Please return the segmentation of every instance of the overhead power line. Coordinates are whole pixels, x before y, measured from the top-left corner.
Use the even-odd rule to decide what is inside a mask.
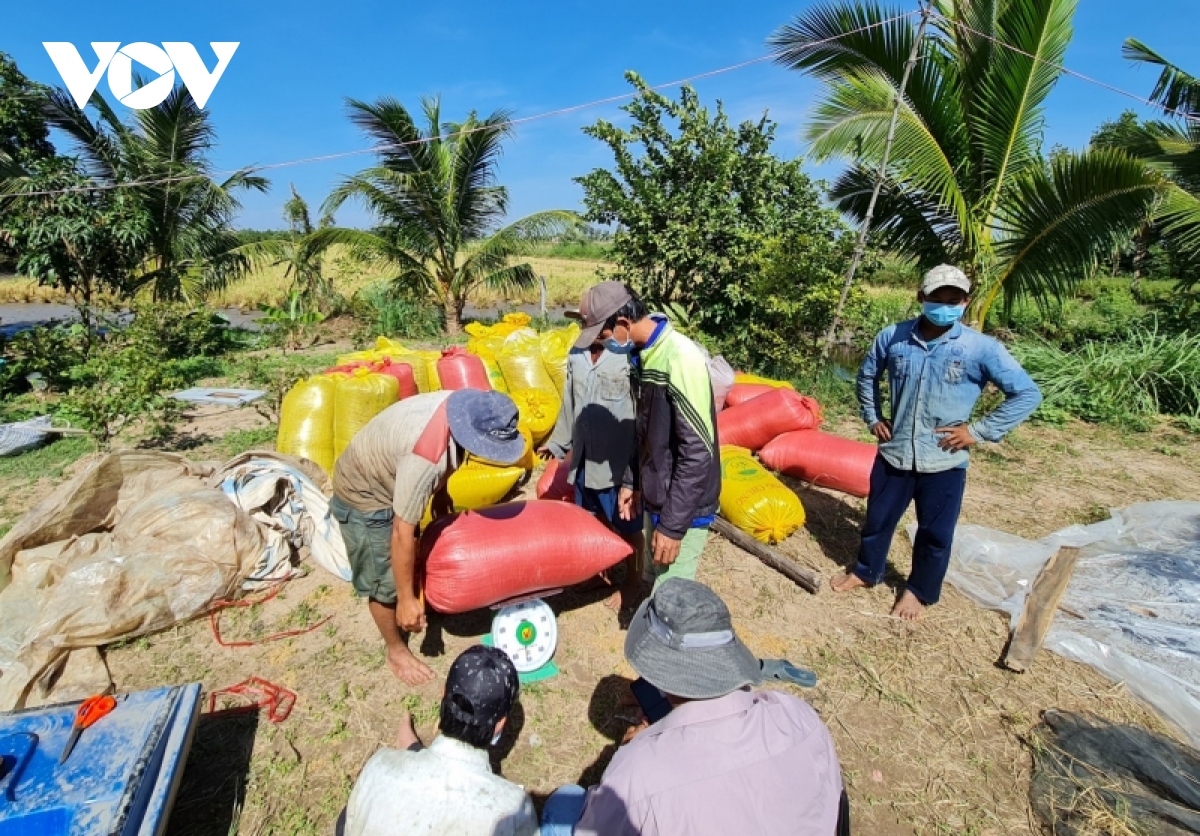
[[[249,173],[328,161],[398,149],[469,134],[480,130],[491,129],[497,126],[488,126],[447,133],[406,142],[376,144],[372,147],[333,153],[232,170],[217,171],[213,175],[197,174],[106,184],[99,184],[50,190],[0,193],[0,197],[23,196],[45,196],[78,192],[105,190],[206,179],[211,176],[232,175],[244,172]],[[562,115],[634,98],[638,93],[630,92],[505,121],[499,126],[513,126]],[[672,81],[648,86],[652,90],[660,90],[679,86],[698,80],[730,72],[772,60],[774,55],[769,54],[749,60],[692,75]],[[879,21],[829,38],[811,42],[810,46],[819,46],[918,14],[917,10]]]

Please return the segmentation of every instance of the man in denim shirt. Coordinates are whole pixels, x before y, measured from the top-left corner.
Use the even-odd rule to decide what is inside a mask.
[[[870,478],[870,491],[857,564],[851,572],[833,578],[830,585],[838,593],[881,582],[894,532],[910,501],[915,501],[917,524],[911,574],[891,614],[907,620],[919,618],[925,607],[939,601],[965,485],[970,446],[980,441],[997,442],[1032,413],[1043,399],[1035,383],[998,341],[962,325],[959,321],[969,301],[970,281],[957,267],[941,265],[926,273],[917,297],[923,308],[921,317],[887,327],[877,336],[857,375],[857,394],[863,418],[880,444]],[[970,421],[973,407],[989,381],[1004,393],[1006,400],[996,410],[976,421]],[[889,382],[892,419],[883,416],[880,381],[886,371]]]

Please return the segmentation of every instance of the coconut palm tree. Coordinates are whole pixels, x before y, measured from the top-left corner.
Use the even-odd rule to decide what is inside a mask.
[[[250,260],[251,264],[285,268],[285,276],[291,280],[291,292],[297,294],[299,304],[326,314],[337,303],[338,297],[332,282],[325,276],[323,266],[324,248],[315,242],[314,235],[318,230],[332,227],[335,222],[331,213],[325,212],[314,226],[308,204],[298,193],[293,183],[290,188],[292,196],[284,205],[283,215],[288,227],[288,234],[283,237],[266,239],[243,245],[237,249],[236,253]]]
[[[72,138],[87,176],[100,185],[123,184],[149,219],[145,258],[134,279],[135,288],[151,286],[156,299],[194,298],[222,287],[248,268],[247,258],[235,252],[239,244],[231,224],[240,205],[234,193],[244,189],[266,190],[269,181],[245,168],[220,182],[211,179],[212,166],[208,156],[215,143],[215,130],[206,111],[197,106],[184,86],[178,86],[158,106],[136,111],[126,124],[98,92],[89,102],[100,117],[94,123],[61,87],[48,94],[47,120]]]
[[[1129,60],[1163,67],[1150,98],[1176,117],[1169,121],[1151,121],[1136,126],[1123,137],[1122,147],[1142,159],[1168,179],[1170,185],[1154,217],[1161,226],[1161,231],[1181,250],[1200,251],[1200,79],[1190,75],[1138,40],[1130,38],[1124,43],[1123,54]]]
[[[314,237],[319,244],[345,243],[353,254],[396,268],[396,286],[424,294],[444,309],[447,334],[460,332],[461,314],[470,292],[482,286],[506,291],[530,286],[537,280],[531,265],[512,261],[531,252],[535,244],[579,224],[577,214],[563,210],[542,211],[501,227],[508,206],[507,189],[495,184],[495,170],[503,141],[512,134],[508,113],[499,110],[482,119],[472,111],[462,123],[442,122],[438,98],[421,99],[425,127],[419,127],[404,106],[394,98],[384,97],[372,103],[349,99],[351,120],[377,141],[379,164],[344,180],[333,190],[324,207],[333,212],[349,199],[359,199],[377,219],[377,226],[369,231],[342,228],[317,231]]]
[[[1042,157],[1044,102],[1062,72],[1058,69],[1071,37],[1076,0],[933,0],[925,43],[901,101],[896,136],[877,209],[875,233],[881,244],[926,266],[948,261],[961,265],[977,286],[975,320],[983,324],[996,300],[1026,294],[1043,303],[1066,295],[1118,241],[1135,229],[1163,188],[1160,179],[1122,151],[1096,150]],[[860,220],[865,216],[903,71],[917,33],[917,21],[873,0],[841,0],[814,7],[774,33],[769,41],[777,62],[824,80],[827,88],[804,132],[814,160],[847,159],[851,166],[832,185],[831,196],[842,211]]]

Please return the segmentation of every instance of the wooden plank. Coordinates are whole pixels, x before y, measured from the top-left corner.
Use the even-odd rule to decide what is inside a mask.
[[[1034,582],[1012,636],[1003,664],[1010,670],[1022,672],[1030,667],[1050,627],[1062,596],[1072,576],[1079,552],[1076,547],[1061,547],[1048,561]]]
[[[733,544],[756,557],[766,564],[811,593],[816,594],[821,587],[821,578],[815,573],[800,566],[780,552],[744,533],[722,517],[716,517],[711,528]]]

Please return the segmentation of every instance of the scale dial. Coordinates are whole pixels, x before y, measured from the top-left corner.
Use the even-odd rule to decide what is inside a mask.
[[[504,607],[498,611],[492,622],[492,637],[494,645],[504,651],[513,662],[518,672],[527,673],[537,670],[550,661],[556,649],[558,638],[556,618],[552,610],[544,600],[538,599]]]

